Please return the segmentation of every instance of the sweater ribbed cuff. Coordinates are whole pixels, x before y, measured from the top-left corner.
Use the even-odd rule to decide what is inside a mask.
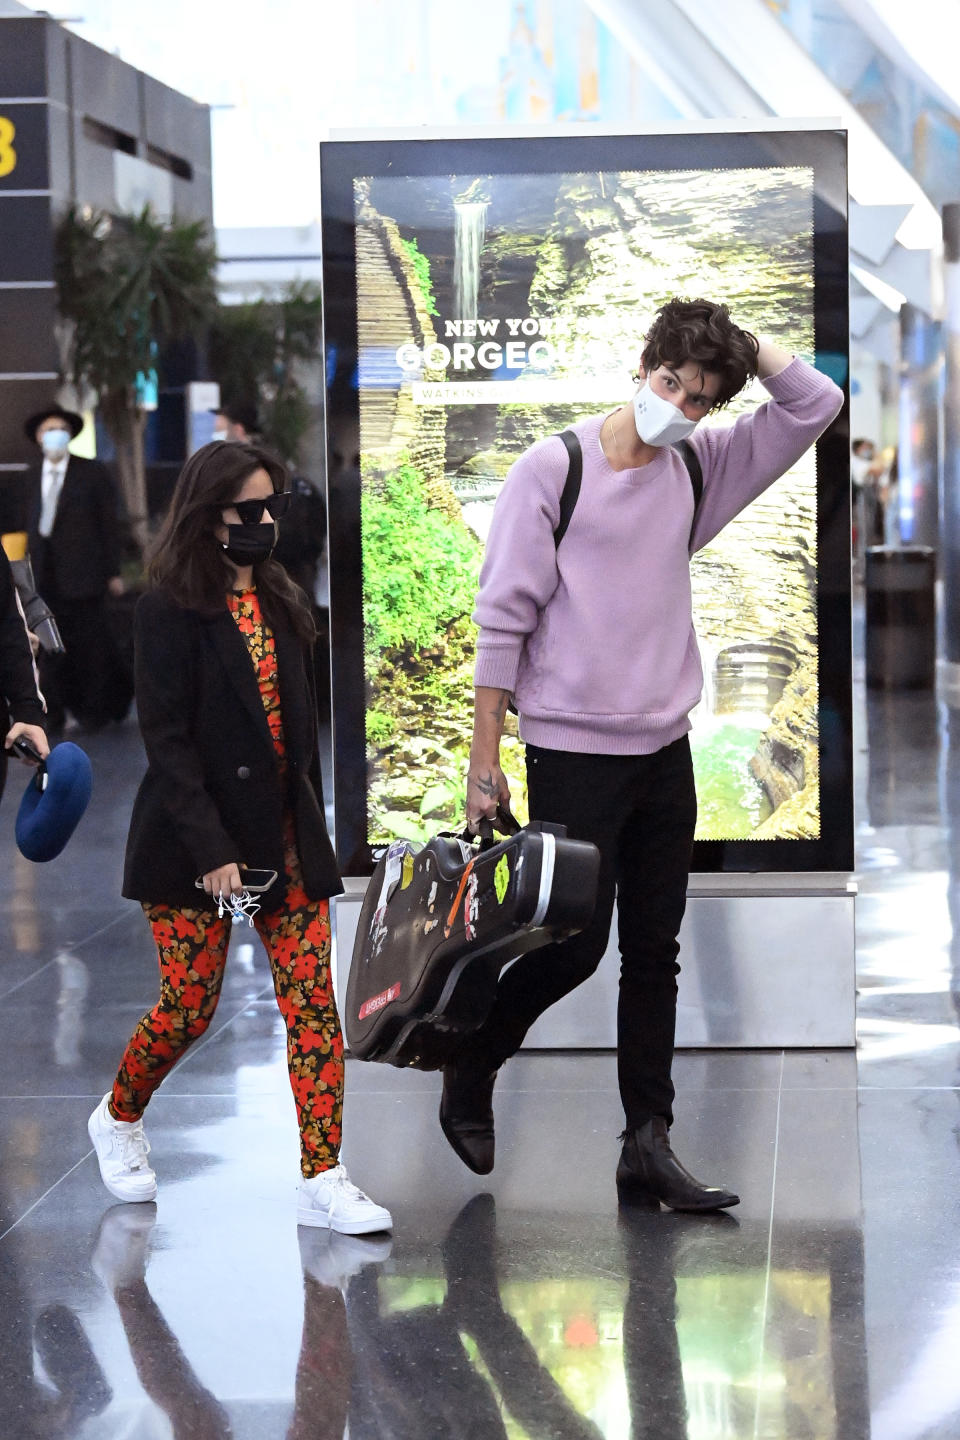
[[[478,641],[474,674],[474,686],[505,690],[512,693],[515,687],[522,645],[522,641],[516,645],[487,645]]]
[[[835,383],[799,357],[795,358],[781,371],[761,381],[764,387],[775,401],[787,401],[791,399],[810,397],[821,394]]]

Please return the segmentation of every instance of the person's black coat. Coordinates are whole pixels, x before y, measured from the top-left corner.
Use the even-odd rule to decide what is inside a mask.
[[[39,592],[46,598],[52,595],[61,600],[83,600],[100,598],[106,593],[108,581],[119,574],[121,557],[117,494],[111,476],[103,463],[70,455],[51,533],[46,539],[38,534],[42,501],[42,464],[33,467],[24,481],[23,528],[28,531],[28,544]]]
[[[290,480],[291,505],[287,513],[278,523],[278,539],[272,557],[284,567],[290,576],[307,594],[310,604],[314,604],[318,565],[325,546],[327,529],[326,507],[324,498],[306,477],[295,475]]]
[[[229,609],[210,616],[183,608],[159,590],[142,596],[135,614],[135,683],[138,711],[149,767],[136,796],[126,850],[123,893],[127,898],[179,907],[211,908],[213,901],[194,885],[197,877],[233,862],[278,871],[278,882],[260,901],[269,910],[283,898],[283,817],[286,803],[293,814],[306,895],[322,900],[343,890],[325,823],[317,744],[317,717],[308,652],[284,618],[264,614],[274,633],[288,771],[287,796],[283,793],[274,747],[250,653]]]
[[[22,723],[43,726],[45,716],[44,703],[39,689],[36,669],[22,611],[18,603],[10,566],[5,552],[0,546],[0,795],[6,778],[7,753],[2,747],[3,739],[13,723]]]

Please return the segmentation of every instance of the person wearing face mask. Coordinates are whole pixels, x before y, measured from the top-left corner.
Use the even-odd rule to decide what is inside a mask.
[[[536,443],[514,464],[495,506],[476,603],[477,640],[475,721],[467,784],[467,820],[472,829],[510,799],[498,752],[508,702],[514,700],[526,754],[530,818],[564,824],[571,837],[594,842],[602,853],[597,905],[590,926],[570,940],[520,958],[502,974],[489,1018],[445,1072],[439,1122],[460,1159],[478,1174],[493,1168],[495,1142],[492,1103],[496,1074],[540,1014],[594,972],[607,946],[616,895],[622,964],[618,1010],[618,1077],[626,1121],[617,1179],[621,1198],[659,1201],[678,1210],[709,1211],[737,1204],[735,1192],[695,1180],[671,1148],[677,960],[696,819],[696,799],[688,730],[703,684],[692,614],[689,558],[796,462],[837,415],[844,398],[836,385],[803,361],[735,325],[724,306],[705,300],[672,300],[661,308],[646,337],[633,402],[573,426],[582,452],[582,483],[569,525],[559,545],[555,538],[568,466],[567,450],[556,434]],[[702,417],[728,403],[756,374],[771,398],[727,428],[700,428]],[[689,471],[673,446],[686,439],[702,468],[703,494],[696,509]]]
[[[242,401],[225,402],[219,409],[213,411],[214,419],[213,441],[249,444],[257,443],[260,432],[255,405]]]
[[[139,1022],[125,1050],[112,1086],[87,1123],[105,1186],[119,1201],[151,1202],[158,1190],[142,1125],[145,1109],[167,1072],[212,1022],[223,978],[232,915],[250,916],[266,950],[287,1035],[287,1060],[300,1130],[301,1180],[297,1212],[299,1223],[359,1235],[391,1228],[391,1215],[352,1184],[339,1161],[344,1070],[342,1040],[331,978],[329,897],[343,889],[325,823],[318,753],[318,721],[312,674],[313,621],[301,592],[271,556],[288,498],[285,468],[258,446],[213,442],[193,453],[180,474],[165,522],[149,557],[150,589],[139,599],[134,622],[136,700],[149,767],[135,798],[125,857],[123,895],[142,903],[158,951],[161,999]]]
[[[25,431],[42,452],[42,462],[28,473],[18,528],[28,532],[28,546],[38,590],[55,615],[65,646],[64,655],[40,655],[41,683],[47,698],[51,730],[61,728],[68,711],[87,729],[98,729],[115,717],[115,662],[106,620],[106,598],[124,594],[124,583],[120,575],[120,547],[117,494],[105,465],[70,453],[69,443],[79,435],[83,425],[81,415],[52,404],[26,420]]]

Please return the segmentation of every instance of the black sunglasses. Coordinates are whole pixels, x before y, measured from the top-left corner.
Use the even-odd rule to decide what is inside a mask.
[[[237,511],[242,525],[253,525],[262,523],[264,511],[274,520],[279,520],[288,510],[292,494],[288,491],[271,494],[264,499],[250,499],[233,502],[233,508]]]

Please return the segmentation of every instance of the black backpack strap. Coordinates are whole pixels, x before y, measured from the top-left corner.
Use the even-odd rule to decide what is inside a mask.
[[[568,470],[560,500],[560,511],[558,524],[554,532],[555,548],[558,547],[568,527],[574,511],[580,491],[582,478],[582,451],[578,437],[572,430],[565,430],[558,435],[567,450],[568,460]],[[514,714],[518,713],[512,698],[508,703],[508,710]]]
[[[699,459],[692,445],[686,440],[680,440],[675,447],[686,467],[690,478],[694,500],[694,511],[691,526],[691,539],[702,499],[704,484],[702,469]]]
[[[582,477],[582,451],[578,437],[573,431],[568,429],[561,432],[559,437],[563,442],[568,454],[568,471],[560,501],[560,512],[558,525],[554,532],[555,547],[559,547],[571,520],[580,492]]]

